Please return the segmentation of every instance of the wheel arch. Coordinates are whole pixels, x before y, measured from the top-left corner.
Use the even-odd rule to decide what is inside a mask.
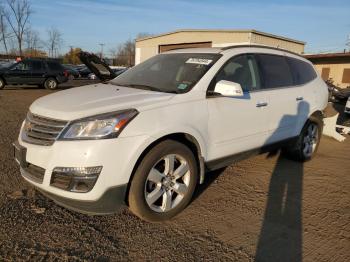
[[[204,179],[205,170],[203,154],[203,149],[199,142],[197,138],[190,134],[183,132],[175,132],[177,133],[172,133],[164,135],[156,139],[149,143],[138,157],[134,165],[129,179],[125,196],[125,202],[128,206],[128,197],[132,179],[133,179],[136,170],[140,163],[149,151],[158,144],[166,140],[173,140],[181,143],[187,146],[193,153],[197,162],[199,170],[199,184],[203,183]]]
[[[309,116],[308,120],[310,120],[320,123],[318,122],[323,122],[324,115],[322,111],[321,110],[317,110],[315,111]]]
[[[0,76],[0,80],[1,78],[3,80],[5,85],[7,85],[7,83],[6,79],[2,76]]]
[[[297,130],[296,134],[299,135],[302,130],[307,123],[308,121],[312,121],[318,124],[322,132],[323,126],[323,121],[324,115],[322,111],[320,110],[314,110],[302,123]]]

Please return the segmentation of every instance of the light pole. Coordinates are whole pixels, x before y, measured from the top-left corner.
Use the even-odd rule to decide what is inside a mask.
[[[99,43],[99,44],[101,47],[100,59],[104,58],[103,57],[103,48],[105,44],[103,43]]]

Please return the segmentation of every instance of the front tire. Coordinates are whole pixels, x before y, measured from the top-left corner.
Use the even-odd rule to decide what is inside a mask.
[[[183,210],[190,202],[197,184],[198,178],[198,170],[196,160],[191,150],[185,145],[175,141],[170,140],[166,140],[153,147],[145,156],[137,168],[131,183],[128,197],[130,210],[136,215],[142,219],[151,222],[158,222],[170,219]]]
[[[55,78],[49,77],[51,78],[47,78],[44,83],[44,87],[47,89],[51,90],[55,90],[57,88],[58,84],[57,80]]]
[[[298,161],[303,162],[310,160],[316,153],[318,149],[322,132],[322,125],[321,121],[308,120],[304,126],[298,138],[290,145],[286,148],[284,148],[284,152],[291,158]]]
[[[3,89],[4,89],[5,85],[6,85],[4,80],[1,78],[0,79],[0,90]]]

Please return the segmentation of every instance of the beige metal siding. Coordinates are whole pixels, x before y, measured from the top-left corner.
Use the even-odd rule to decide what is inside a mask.
[[[284,40],[266,36],[265,35],[261,35],[253,32],[251,36],[251,43],[254,44],[259,44],[271,46],[273,47],[285,49],[296,53],[303,53],[304,51],[304,45],[297,43]]]
[[[177,44],[187,44],[205,42],[211,42],[213,47],[216,44],[226,43],[230,44],[241,43],[248,43],[249,39],[249,33],[245,32],[239,32],[235,33],[231,32],[178,32],[172,34],[156,37],[136,42],[136,48],[140,48],[140,62],[144,61],[153,56],[159,53],[159,47],[164,45]]]
[[[251,30],[234,31],[228,30],[220,30],[216,31],[206,30],[182,30],[174,32],[135,41],[138,49],[137,63],[144,61],[150,57],[159,53],[159,51],[166,51],[168,46],[172,49],[176,46],[169,46],[172,45],[183,45],[181,46],[192,45],[195,43],[211,43],[212,47],[221,47],[238,44],[259,44],[283,48],[298,53],[302,53],[304,50],[304,43],[289,39]]]
[[[314,66],[320,74],[321,76],[323,68],[330,68],[329,73],[329,78],[332,78],[334,82],[334,84],[342,88],[347,88],[345,87],[350,86],[350,83],[344,83],[343,80],[344,70],[346,69],[350,69],[350,63],[341,63],[337,64],[318,64],[314,65]]]
[[[165,52],[176,49],[193,48],[208,48],[212,47],[212,43],[210,42],[202,42],[198,43],[199,42],[195,43],[183,43],[175,44],[159,45],[159,53]]]
[[[165,35],[160,36],[136,42],[137,47],[146,47],[162,45],[171,44],[182,43],[205,42],[219,43],[234,42],[238,43],[243,42],[249,42],[249,32],[207,32],[176,32],[171,34]]]

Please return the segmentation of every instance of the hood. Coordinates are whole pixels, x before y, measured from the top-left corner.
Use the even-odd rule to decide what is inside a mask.
[[[110,84],[102,84],[98,84],[78,87],[48,95],[38,99],[30,106],[30,111],[35,114],[55,119],[66,120],[72,120],[94,115],[104,113],[133,108],[141,112],[144,106],[159,106],[159,104],[168,100],[175,96],[174,94],[157,92],[132,88],[118,86]]]

